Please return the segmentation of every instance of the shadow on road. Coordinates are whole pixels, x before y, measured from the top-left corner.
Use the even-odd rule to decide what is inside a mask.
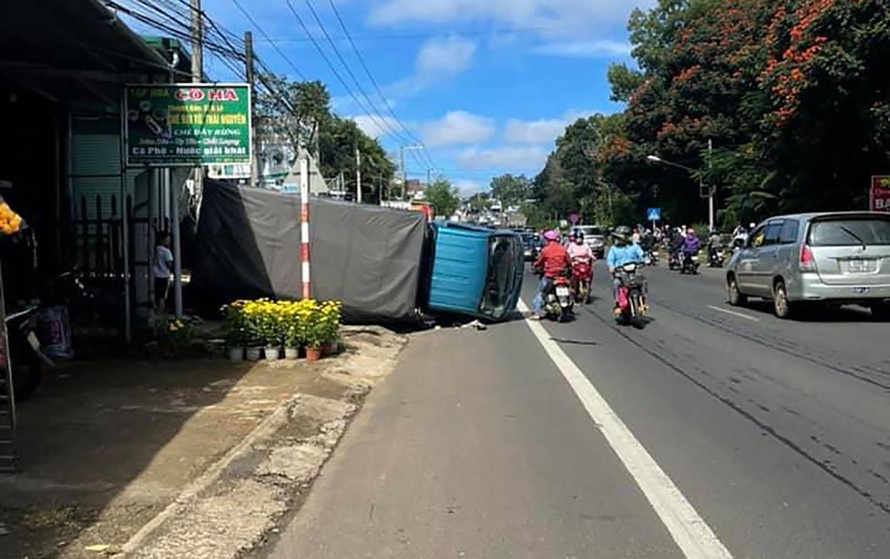
[[[890,318],[875,316],[869,309],[855,305],[848,305],[842,306],[813,304],[795,307],[791,322],[814,323],[890,323]],[[772,301],[762,300],[749,301],[745,308],[764,314],[774,316]]]

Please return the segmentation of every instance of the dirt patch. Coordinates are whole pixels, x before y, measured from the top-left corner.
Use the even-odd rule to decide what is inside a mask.
[[[211,361],[167,362],[107,362],[58,368],[35,398],[20,408],[21,453],[24,473],[0,478],[0,557],[96,557],[86,546],[107,545],[106,554],[122,550],[130,542],[129,552],[143,557],[226,557],[261,540],[301,488],[306,486],[326,459],[365,393],[391,370],[405,339],[382,329],[346,329],[344,351],[339,357],[311,365],[301,361],[253,365]],[[217,477],[205,486],[195,487],[210,471]],[[269,431],[251,439],[264,424]],[[228,460],[223,468],[217,468],[222,458]],[[154,529],[144,534],[146,523]]]

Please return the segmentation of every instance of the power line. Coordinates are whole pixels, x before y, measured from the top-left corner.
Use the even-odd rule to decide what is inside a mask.
[[[341,85],[357,105],[372,119],[378,120],[373,110],[368,108],[354,93],[318,42],[314,38],[312,42],[316,49]],[[305,22],[293,5],[291,0],[286,0],[286,4],[307,36],[311,37],[311,33],[308,28]],[[382,130],[386,130],[386,123],[377,122],[377,124]]]
[[[375,120],[378,126],[381,126],[381,130],[387,131],[400,141],[412,141],[404,136],[397,130],[380,114],[357,78],[335,44],[330,38],[330,36],[314,8],[310,0],[305,1],[315,21],[319,26],[338,59],[347,72],[358,89],[361,95],[373,112],[369,117]]]
[[[384,105],[391,116],[406,133],[411,141],[423,145],[421,141],[412,134],[396,114],[390,105],[377,81],[370,70],[363,56],[354,41],[334,1],[335,0],[328,0],[329,4],[339,23],[341,29],[347,38],[355,54],[366,74],[370,80]],[[431,167],[435,168],[437,166],[424,145],[423,152],[426,156]]]
[[[248,20],[261,35],[265,39],[269,39],[268,35],[250,14],[241,4],[238,0],[231,0],[238,9]],[[309,81],[306,77],[293,62],[290,58],[286,56],[282,50],[278,47],[276,43],[269,41],[274,49],[288,64],[302,81]]]
[[[472,36],[505,35],[528,32],[557,31],[561,29],[568,29],[572,26],[562,25],[554,25],[550,26],[525,26],[509,28],[489,29],[475,29],[417,33],[384,33],[352,37],[356,40],[365,41],[397,40],[406,39],[421,39],[442,37],[459,36],[468,37]],[[279,37],[269,40],[270,42],[289,43],[301,43],[310,42],[310,38]],[[348,37],[344,35],[331,37],[337,41],[349,41]]]

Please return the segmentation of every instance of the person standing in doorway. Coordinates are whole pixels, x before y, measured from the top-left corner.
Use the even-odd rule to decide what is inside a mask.
[[[165,312],[171,274],[174,259],[170,247],[170,235],[166,232],[159,232],[157,238],[157,242],[155,250],[153,267],[155,311],[160,314]]]

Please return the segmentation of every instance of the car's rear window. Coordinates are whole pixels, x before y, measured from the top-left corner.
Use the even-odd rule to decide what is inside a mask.
[[[808,244],[812,246],[851,246],[863,243],[867,245],[890,245],[890,216],[886,217],[870,217],[831,219],[815,221],[810,227]]]
[[[577,228],[582,234],[587,235],[603,235],[602,229],[595,227],[586,227],[582,226]]]

